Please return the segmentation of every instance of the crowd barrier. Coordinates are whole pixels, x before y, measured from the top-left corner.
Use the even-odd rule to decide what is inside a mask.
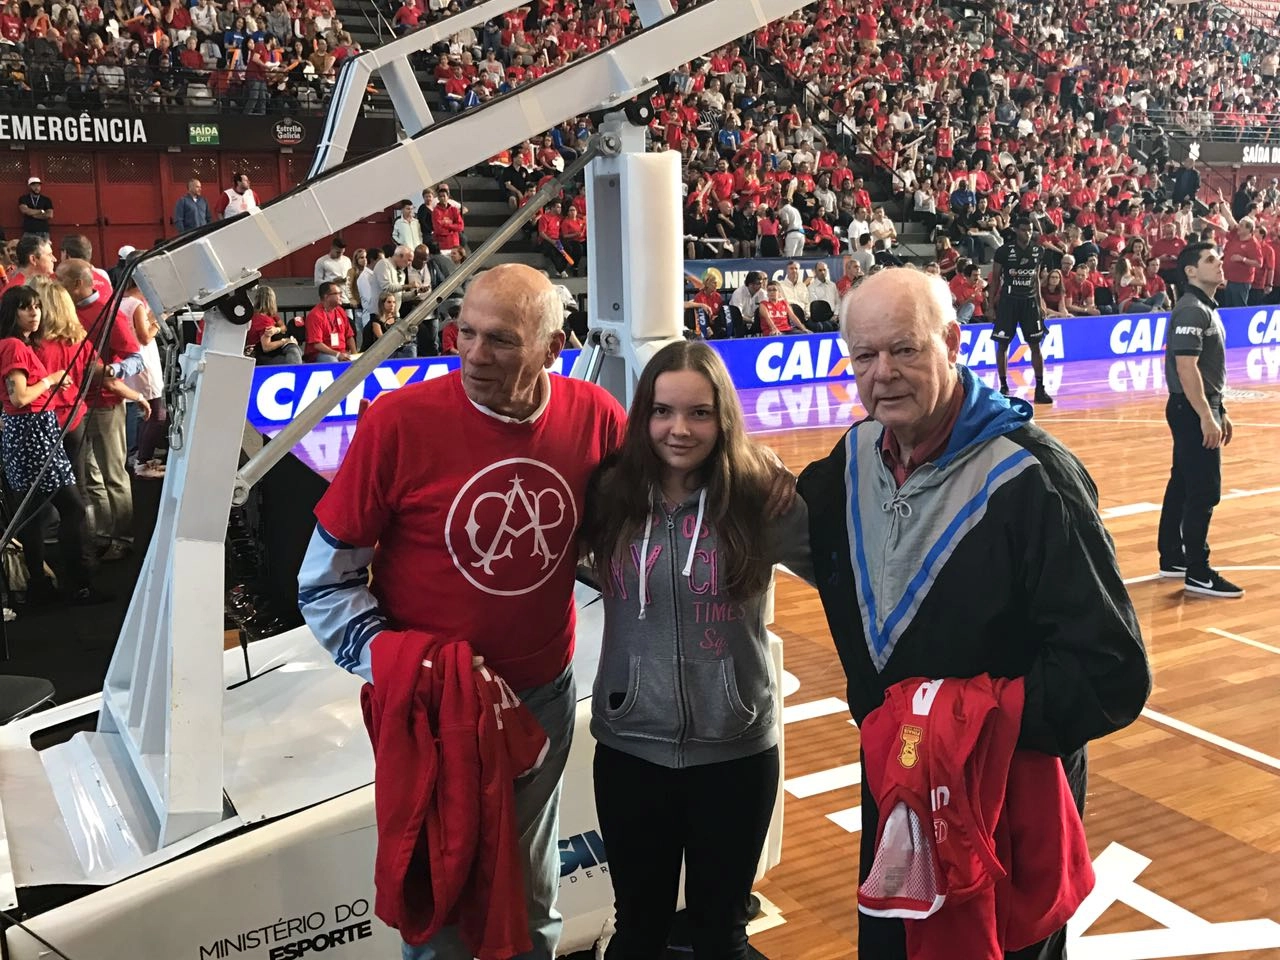
[[[836,333],[714,341],[739,389],[851,379],[846,346]],[[1043,353],[1049,362],[1119,358],[1163,353],[1169,318],[1167,313],[1072,318],[1048,321]],[[248,413],[249,422],[260,428],[277,428],[290,421],[336,379],[345,365],[310,364],[301,366],[266,366],[255,369]],[[356,419],[360,402],[409,384],[445,375],[459,366],[456,356],[392,361],[382,364],[326,418],[329,423]],[[1280,344],[1280,307],[1221,309],[1228,348]],[[977,370],[994,369],[996,345],[990,324],[972,324],[961,327],[960,361]],[[1015,337],[1009,355],[1010,364],[1026,364],[1031,359],[1026,345]],[[568,374],[579,351],[565,350],[552,368],[553,374]]]

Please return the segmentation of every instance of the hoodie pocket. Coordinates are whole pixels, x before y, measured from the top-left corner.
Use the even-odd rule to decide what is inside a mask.
[[[739,691],[733,657],[726,657],[718,660],[690,660],[683,663],[686,693],[691,720],[687,739],[691,741],[716,742],[738,739],[756,724],[761,712],[758,705],[750,708],[744,703]]]
[[[676,699],[675,669],[672,661],[643,658],[637,655],[629,658],[626,686],[624,691],[611,684],[601,684],[597,691],[596,713],[617,736],[638,738],[673,743],[679,740],[681,713]]]

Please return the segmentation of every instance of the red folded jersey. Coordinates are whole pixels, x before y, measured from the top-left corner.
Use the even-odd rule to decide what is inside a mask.
[[[531,949],[512,781],[542,763],[549,742],[533,716],[502,680],[486,668],[474,669],[472,648],[465,642],[441,642],[420,631],[384,631],[372,642],[372,684],[365,685],[360,698],[375,754],[375,807],[378,841],[375,863],[375,914],[413,945],[425,943],[446,926],[456,925],[471,955],[484,960],[503,960]]]
[[[966,960],[1000,960],[1006,952],[1037,943],[1062,926],[1092,889],[1094,877],[1082,826],[1059,758],[1015,749],[1024,701],[1023,680],[996,680],[983,676],[968,680],[908,680],[889,688],[883,705],[868,716],[861,727],[865,776],[880,812],[874,863],[859,889],[859,911],[875,916],[903,918],[905,923],[908,956],[915,960],[962,957]]]

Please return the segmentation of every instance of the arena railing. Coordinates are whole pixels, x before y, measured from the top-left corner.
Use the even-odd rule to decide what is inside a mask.
[[[1146,113],[1147,123],[1164,128],[1169,134],[1180,135],[1204,142],[1234,142],[1250,144],[1280,144],[1280,112],[1264,113],[1251,113],[1234,120],[1228,119],[1230,115],[1223,111],[1149,109]]]
[[[210,80],[220,70],[180,68],[158,76],[143,64],[122,65],[120,73],[105,74],[96,68],[80,69],[71,61],[34,57],[11,50],[0,56],[0,108],[64,108],[71,112],[96,111],[136,113],[154,110],[188,110],[194,113],[222,113],[246,110],[250,89],[240,80],[215,94],[209,87]],[[269,81],[265,106],[268,113],[282,115],[322,113],[326,109],[328,88],[321,78],[300,78],[292,82],[288,94],[274,89],[281,80]]]

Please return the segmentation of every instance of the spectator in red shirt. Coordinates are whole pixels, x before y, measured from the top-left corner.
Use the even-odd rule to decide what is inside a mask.
[[[560,223],[560,237],[563,250],[572,259],[574,272],[580,274],[584,272],[586,251],[586,239],[587,223],[577,204],[570,203]]]
[[[984,285],[978,265],[970,261],[964,261],[963,266],[958,269],[949,283],[956,309],[957,319],[960,323],[967,323],[983,315]]]
[[[1276,263],[1276,253],[1274,247],[1269,241],[1269,231],[1267,227],[1259,225],[1256,230],[1258,240],[1263,260],[1263,264],[1261,268],[1256,269],[1249,296],[1249,305],[1256,305],[1265,303],[1273,286]]]
[[[1153,304],[1153,309],[1165,310],[1169,308],[1170,304],[1167,285],[1160,274],[1161,268],[1161,260],[1157,257],[1151,257],[1145,265],[1145,273],[1143,293],[1144,299]]]
[[[440,200],[431,212],[432,222],[432,231],[442,254],[447,255],[455,248],[461,246],[461,238],[465,225],[461,210],[449,202],[442,185]]]
[[[561,242],[561,202],[553,199],[539,215],[536,222],[538,240],[537,249],[551,261],[558,277],[563,278],[568,277],[568,268],[573,265],[571,259],[566,257]]]
[[[765,336],[775,336],[781,334],[809,333],[795,310],[782,294],[779,284],[775,281],[768,284],[766,300],[762,301],[758,309],[758,315],[761,334]]]
[[[1088,260],[1084,259],[1076,263],[1070,275],[1064,278],[1064,285],[1066,292],[1064,304],[1066,311],[1073,316],[1097,315],[1099,310],[1096,304],[1094,284],[1089,280],[1090,268]]]
[[[1222,302],[1222,306],[1248,306],[1255,271],[1265,267],[1261,246],[1255,234],[1255,222],[1247,217],[1237,223],[1236,233],[1226,243],[1223,256],[1226,287]]]
[[[319,285],[320,302],[307,313],[305,320],[306,341],[304,351],[304,360],[308,362],[347,362],[356,351],[355,337],[345,310],[341,307],[341,285],[331,281]]]

